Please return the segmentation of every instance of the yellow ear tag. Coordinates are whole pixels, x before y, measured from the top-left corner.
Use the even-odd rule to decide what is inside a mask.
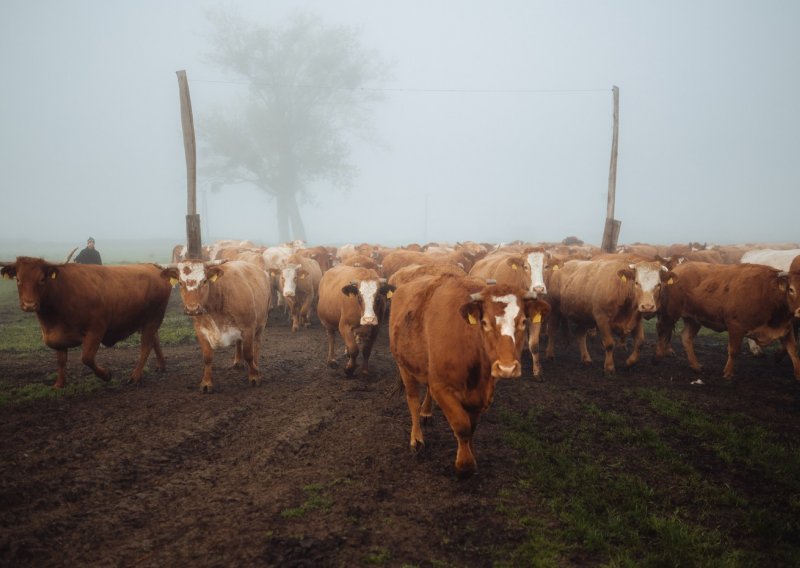
[[[559,270],[559,264],[558,266],[557,264],[553,266],[552,270],[554,271]]]
[[[532,323],[540,323],[542,320],[542,315],[537,313],[533,318],[532,321]]]
[[[511,265],[513,270],[518,270],[518,265],[514,264]]]
[[[627,279],[625,275],[622,275],[621,278],[622,282],[625,283],[627,282]]]
[[[667,282],[667,285],[672,285],[674,282],[672,278],[669,278]]]
[[[56,279],[56,274],[54,271],[51,275],[51,279]]]
[[[391,299],[393,295],[393,293],[390,289],[390,291],[388,291],[386,297],[388,298],[386,299]]]
[[[477,320],[472,314],[468,314],[468,321],[470,325],[475,325],[477,324]]]
[[[179,280],[175,278],[170,278],[169,281],[170,285],[173,287],[179,283]]]
[[[212,283],[216,281],[218,277],[218,275],[217,274],[213,274],[209,279]]]

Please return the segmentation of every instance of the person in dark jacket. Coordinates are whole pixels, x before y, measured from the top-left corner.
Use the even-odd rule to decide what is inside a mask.
[[[76,256],[75,261],[76,263],[87,264],[94,264],[101,265],[102,263],[100,253],[95,248],[95,241],[91,236],[87,241],[87,247],[80,251],[80,253]]]

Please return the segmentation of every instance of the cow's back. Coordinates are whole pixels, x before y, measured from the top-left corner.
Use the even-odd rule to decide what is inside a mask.
[[[237,325],[245,326],[252,324],[262,327],[266,325],[272,290],[269,275],[257,266],[248,262],[237,260],[220,265],[225,274],[214,281],[205,308],[209,315],[216,319],[231,320]]]
[[[525,269],[526,261],[523,254],[511,253],[501,253],[487,256],[477,261],[473,266],[469,272],[470,276],[480,278],[485,281],[491,279],[497,281],[495,282],[522,288],[526,290],[531,287],[530,268],[526,271]],[[508,264],[510,260],[513,264]]]

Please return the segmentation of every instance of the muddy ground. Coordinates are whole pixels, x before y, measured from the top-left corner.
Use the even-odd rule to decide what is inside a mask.
[[[325,365],[325,336],[319,324],[293,335],[284,317],[272,314],[261,362],[263,385],[250,388],[244,371],[229,369],[232,350],[219,351],[215,367],[216,393],[204,396],[198,390],[202,366],[198,347],[193,343],[165,348],[168,370],[162,375],[149,368],[141,386],[110,385],[83,395],[13,405],[0,409],[0,564],[11,566],[215,566],[490,565],[524,539],[523,529],[497,510],[501,494],[516,481],[517,453],[504,439],[499,411],[525,412],[534,402],[557,415],[562,426],[576,419],[581,406],[565,402],[574,391],[610,410],[630,402],[620,395],[627,386],[658,385],[695,398],[707,407],[741,412],[791,437],[799,431],[800,399],[787,360],[781,365],[743,355],[733,384],[718,378],[725,360],[723,349],[700,341],[698,353],[709,370],[698,387],[682,356],[655,367],[649,363],[650,345],[638,370],[602,379],[600,347],[592,341],[595,366],[582,368],[573,345],[545,368],[545,382],[530,379],[530,359],[524,358],[524,379],[500,382],[492,408],[483,418],[476,435],[478,474],[462,482],[454,477],[455,441],[440,411],[426,430],[427,448],[417,456],[408,451],[409,417],[384,327],[371,361],[371,376],[349,378]],[[5,383],[53,382],[55,366],[53,353],[35,354],[0,353],[0,376]],[[102,349],[98,358],[123,379],[135,363],[136,348]],[[67,381],[94,381],[72,350]],[[551,515],[538,500],[523,504],[530,515]],[[588,558],[565,558],[564,564],[584,564]],[[178,310],[180,300],[174,296],[169,310]]]

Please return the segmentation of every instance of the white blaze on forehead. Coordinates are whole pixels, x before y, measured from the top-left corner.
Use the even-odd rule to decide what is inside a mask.
[[[205,278],[205,267],[203,262],[180,262],[178,265],[178,271],[180,280],[184,282],[186,290],[189,291],[197,289]]]
[[[636,277],[636,281],[640,284],[642,291],[652,293],[661,282],[660,270],[651,266],[643,265],[637,265],[635,271]]]
[[[294,294],[296,290],[296,272],[299,265],[290,265],[282,269],[282,273],[284,281],[283,292],[284,295],[290,294]]]
[[[364,312],[360,323],[363,325],[377,323],[377,318],[374,311],[374,304],[376,295],[378,291],[378,282],[373,280],[366,280],[359,283],[359,294],[363,297]]]
[[[546,289],[543,277],[544,261],[544,252],[532,252],[527,255],[527,260],[531,268],[531,284],[530,291],[534,291],[535,288],[539,288]]]
[[[520,311],[516,296],[512,294],[502,296],[496,296],[492,298],[493,302],[506,304],[503,316],[496,316],[496,324],[500,328],[501,334],[511,337],[515,344],[515,320]]]

